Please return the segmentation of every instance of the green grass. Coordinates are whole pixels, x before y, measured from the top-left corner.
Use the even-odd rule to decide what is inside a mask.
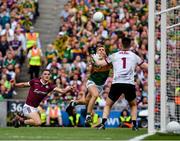
[[[125,140],[133,138],[133,137],[141,135],[147,133],[147,130],[145,129],[141,129],[137,132],[130,129],[114,128],[109,128],[105,130],[100,130],[89,128],[42,128],[34,127],[31,127],[27,128],[0,128],[0,140]]]
[[[159,133],[154,134],[156,135],[149,136],[143,140],[180,140],[180,134],[171,134]]]

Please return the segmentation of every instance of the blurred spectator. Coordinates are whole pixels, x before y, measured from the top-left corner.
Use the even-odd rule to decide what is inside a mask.
[[[20,71],[20,69],[19,65],[16,61],[14,57],[14,54],[10,51],[8,51],[7,54],[6,58],[4,60],[4,67],[8,67],[6,68],[10,71],[13,71],[17,74],[15,75],[19,75]]]
[[[87,65],[86,64],[83,60],[82,62],[82,58],[80,56],[76,56],[75,60],[73,64],[74,65],[76,65],[71,67],[75,67],[80,69],[80,73],[83,74],[81,73],[85,73]]]
[[[67,111],[69,116],[70,125],[68,126],[73,127],[81,127],[82,125],[80,123],[80,114],[78,113],[76,113],[76,111],[74,107],[73,107]]]
[[[1,89],[0,88],[2,96],[5,98],[12,98],[12,86],[10,80],[10,78],[7,78],[7,75],[3,74],[1,77],[0,83]]]
[[[132,127],[131,120],[131,116],[129,114],[128,110],[124,109],[121,113],[121,115],[119,119],[120,123],[120,127],[125,128],[131,128]]]
[[[4,63],[4,59],[2,55],[2,52],[0,52],[0,71],[2,68]]]
[[[38,33],[34,31],[34,27],[32,26],[31,25],[30,30],[27,34],[26,32],[26,46],[27,52],[32,48],[35,43],[37,47],[40,48],[41,48],[40,40],[39,37],[39,33]]]
[[[115,104],[116,106],[115,105],[116,109],[116,110],[123,111],[123,109],[128,109],[129,105],[128,107],[128,102],[125,98],[123,93],[119,98],[117,103]]]
[[[53,57],[51,62],[47,65],[46,69],[49,69],[50,70],[54,68],[59,69],[61,69],[61,65],[58,61],[56,57]]]
[[[62,120],[61,110],[59,106],[58,106],[56,101],[54,100],[52,100],[52,101],[48,107],[46,113],[47,116],[46,123],[47,126],[61,126],[63,125]]]
[[[40,113],[41,122],[41,126],[45,126],[46,124],[46,110],[44,104],[45,103],[41,103],[38,107],[39,115]]]
[[[41,49],[37,47],[36,43],[35,43],[32,48],[29,52],[27,56],[29,60],[29,67],[30,79],[36,78],[40,77],[39,76],[40,69],[42,65],[42,61],[43,61],[42,59],[43,55]]]
[[[9,45],[9,44],[5,36],[1,36],[0,48],[0,52],[1,52],[3,57],[5,57],[6,53],[8,50],[12,50],[12,49]]]
[[[7,11],[9,9],[2,9],[2,11],[0,14],[0,26],[1,24],[3,29],[4,29],[6,24],[9,23],[10,23],[10,17]],[[1,7],[2,8],[3,4]]]
[[[142,98],[142,103],[141,101],[138,105],[138,108],[141,110],[149,108],[148,107],[148,100],[146,96]]]
[[[6,28],[2,30],[1,35],[6,36],[7,41],[9,42],[13,40],[14,40],[14,32],[11,28],[9,23],[6,23],[5,27]]]
[[[14,40],[10,41],[9,44],[12,49],[13,49],[15,57],[15,60],[18,61],[18,62],[21,66],[24,62],[25,56],[24,57],[24,52],[22,46],[22,42],[19,40],[17,35],[15,33]]]
[[[67,58],[63,58],[61,64],[63,68],[64,68],[67,73],[70,73],[71,69],[71,66],[69,62],[68,64],[68,59]]]
[[[67,4],[66,5],[65,3],[64,8],[59,15],[60,19],[63,19],[61,20],[66,21],[68,16],[69,16],[68,8],[69,10],[69,8]]]
[[[48,44],[47,47],[45,54],[46,59],[46,63],[47,65],[53,61],[53,57],[54,59],[57,55],[57,51],[55,50],[53,45],[52,44]]]
[[[16,35],[18,39],[21,43],[23,51],[26,51],[26,39],[24,33],[23,35],[23,30],[21,29],[16,29],[15,32],[15,37]]]

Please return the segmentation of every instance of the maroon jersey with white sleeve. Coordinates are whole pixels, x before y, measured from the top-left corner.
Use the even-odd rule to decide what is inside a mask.
[[[113,55],[108,56],[106,60],[108,63],[112,63],[113,67],[113,82],[111,83],[119,83],[134,84],[134,73],[136,65],[140,65],[144,62],[143,61],[141,58],[131,51],[120,51],[118,52],[111,54]]]
[[[39,78],[35,78],[37,79],[33,79],[29,82],[30,86],[29,92],[28,95],[26,102],[26,104],[30,106],[35,107],[35,108],[39,106],[40,102],[46,97],[48,93],[52,91],[55,87],[55,85],[51,83],[43,84],[40,80]]]

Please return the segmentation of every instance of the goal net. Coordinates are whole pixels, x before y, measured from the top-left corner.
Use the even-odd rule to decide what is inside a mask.
[[[154,132],[158,130],[162,132],[166,132],[166,128],[167,124],[171,121],[176,121],[180,123],[180,0],[156,0],[149,3],[149,51],[149,74],[148,85],[149,83],[148,89],[149,93],[148,104],[149,102],[148,132]]]

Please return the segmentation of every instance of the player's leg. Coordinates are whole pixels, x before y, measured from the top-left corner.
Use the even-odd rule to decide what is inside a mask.
[[[80,99],[75,100],[74,103],[75,107],[77,105],[87,105],[88,104],[91,97],[90,93],[88,93],[85,97],[85,93]]]
[[[136,131],[137,129],[138,131],[138,128],[136,124],[137,116],[137,109],[136,94],[136,90],[134,85],[128,84],[126,84],[123,86],[125,90],[124,89],[125,98],[129,103],[129,104],[131,111],[131,118],[133,126],[132,129]]]
[[[16,115],[15,120],[15,124],[14,122],[15,125],[13,126],[18,127],[25,124],[26,125],[30,125],[37,126],[41,125],[41,120],[38,112],[33,112],[31,113],[30,113],[24,117],[22,117],[18,115]]]
[[[37,108],[32,107],[26,104],[25,104],[23,108],[23,113],[25,117],[28,117],[26,118],[28,119],[24,120],[24,124],[37,126],[41,125],[41,119],[39,114]]]
[[[102,123],[104,126],[106,122],[109,115],[111,109],[114,103],[114,101],[113,101],[108,97],[106,100],[106,104],[104,108],[103,113]]]
[[[76,100],[72,100],[69,104],[66,109],[67,112],[69,108],[70,109],[75,106],[78,105],[87,105],[91,97],[92,96],[88,93],[87,95],[83,94],[80,98]]]
[[[26,104],[23,106],[23,116],[22,114],[20,115],[17,114],[15,118],[15,125],[13,126],[18,127],[19,127],[19,126],[24,124],[29,125],[37,126],[41,125],[41,119],[39,114],[37,108],[32,107]]]
[[[109,115],[111,109],[113,105],[118,99],[121,94],[121,89],[119,89],[119,84],[112,84],[108,97],[106,100],[106,104],[103,111],[102,123],[97,126],[98,129],[105,129],[105,124]]]
[[[131,117],[133,126],[133,130],[138,130],[136,123],[137,117],[137,106],[136,99],[135,99],[130,102],[129,103],[131,111]]]
[[[92,85],[88,87],[88,91],[91,96],[91,97],[87,106],[87,110],[86,121],[84,121],[88,123],[91,122],[91,114],[96,101],[99,96],[99,92],[96,86],[97,85]]]
[[[28,114],[27,117],[29,119],[25,120],[24,119],[24,124],[36,126],[40,126],[41,124],[41,120],[38,112],[32,112]]]
[[[111,109],[114,103],[114,101],[113,101],[108,97],[106,100],[106,104],[103,111],[102,123],[96,126],[97,128],[101,130],[101,129],[105,129],[105,124],[107,120]]]

